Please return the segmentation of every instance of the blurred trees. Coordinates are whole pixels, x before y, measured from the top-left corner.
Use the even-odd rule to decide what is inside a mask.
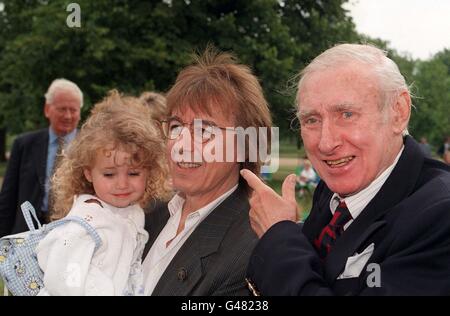
[[[416,97],[413,101],[416,107],[413,111],[410,126],[410,131],[415,138],[418,139],[423,136],[427,137],[429,142],[435,145],[436,147],[442,144],[445,137],[450,135],[450,50],[446,49],[436,54],[432,59],[425,61],[417,61],[414,76],[414,90]]]
[[[92,104],[100,100],[108,90],[116,88],[125,93],[138,95],[145,90],[167,91],[173,83],[179,70],[189,62],[192,52],[202,50],[209,42],[223,50],[235,52],[240,61],[249,65],[260,79],[272,110],[275,125],[279,126],[281,136],[297,137],[288,128],[294,101],[293,94],[287,83],[307,63],[322,51],[338,42],[355,42],[366,39],[357,34],[353,22],[341,5],[348,0],[153,0],[149,1],[131,0],[76,0],[81,8],[81,28],[70,28],[66,25],[67,5],[72,1],[62,0],[0,0],[4,7],[0,14],[0,127],[14,133],[46,126],[47,122],[43,116],[44,93],[53,79],[64,77],[77,83],[84,92],[85,104],[82,113],[85,118]],[[414,61],[391,50],[389,55],[395,59],[409,82],[414,82],[420,99],[416,99],[417,113],[412,114],[411,131],[418,136],[423,134],[436,141],[439,134],[448,132],[449,52],[444,52],[431,61]],[[377,41],[382,46],[388,48],[387,42]]]
[[[201,51],[209,42],[221,49],[235,52],[239,59],[250,66],[260,79],[274,114],[274,122],[281,127],[284,134],[289,124],[289,112],[293,104],[293,98],[287,94],[286,83],[306,62],[325,48],[337,42],[356,39],[354,25],[341,7],[344,0],[321,1],[279,0],[214,0],[194,1],[184,0],[136,1],[84,0],[77,1],[81,8],[81,28],[68,28],[66,24],[68,0],[16,0],[4,2],[4,10],[0,14],[0,114],[0,125],[15,133],[47,125],[42,113],[43,95],[51,81],[56,78],[65,77],[79,84],[85,95],[84,116],[88,111],[89,106],[103,97],[108,90],[115,88],[126,93],[135,94],[151,89],[166,91],[174,81],[179,70],[187,64],[193,51]]]

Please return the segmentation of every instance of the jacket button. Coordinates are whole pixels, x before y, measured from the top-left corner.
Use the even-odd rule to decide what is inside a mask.
[[[185,268],[180,268],[177,273],[177,277],[179,281],[184,281],[187,277],[187,272]]]

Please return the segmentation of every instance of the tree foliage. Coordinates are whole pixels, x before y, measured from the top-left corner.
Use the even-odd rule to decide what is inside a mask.
[[[373,44],[387,51],[388,57],[395,61],[409,86],[413,97],[412,99],[413,105],[409,127],[410,134],[417,139],[424,137],[436,148],[441,145],[444,138],[450,134],[450,49],[445,49],[438,53],[429,60],[424,61],[420,60],[415,60],[409,56],[400,55],[395,49],[390,48],[389,42],[379,39],[370,38],[366,36],[361,36],[361,41],[367,43]]]
[[[154,0],[149,1],[131,0],[76,0],[81,8],[81,28],[71,28],[66,25],[68,0],[4,0],[4,10],[0,12],[0,128],[6,128],[13,134],[47,125],[42,112],[44,101],[43,95],[54,78],[64,77],[76,82],[84,92],[86,105],[83,109],[83,117],[87,114],[91,105],[104,97],[108,90],[115,88],[125,93],[138,95],[145,90],[167,91],[173,83],[177,74],[189,62],[193,52],[203,50],[209,42],[222,50],[234,52],[240,61],[250,66],[259,78],[271,107],[275,125],[280,126],[281,136],[291,135],[288,129],[294,97],[287,84],[303,66],[322,51],[337,43],[346,42],[371,41],[388,50],[390,55],[399,65],[408,82],[414,83],[420,98],[416,99],[417,111],[412,116],[411,131],[416,135],[425,135],[436,142],[440,134],[448,133],[449,77],[450,59],[448,49],[429,61],[415,61],[392,50],[387,42],[369,39],[356,33],[354,24],[342,6],[347,0]]]
[[[416,96],[415,103],[416,107],[413,112],[410,127],[411,133],[417,138],[424,136],[432,143],[436,146],[439,146],[445,137],[450,134],[450,50],[447,49],[435,55],[432,59],[425,61],[418,61],[415,74],[415,90]]]
[[[322,1],[278,0],[208,0],[200,1],[178,0],[129,1],[81,0],[77,1],[81,8],[81,28],[68,28],[66,24],[68,1],[18,0],[5,2],[5,9],[0,15],[0,68],[0,105],[1,113],[0,124],[14,133],[46,125],[42,115],[43,95],[52,79],[64,77],[78,83],[85,95],[84,115],[88,112],[89,106],[103,97],[108,90],[115,88],[129,94],[139,94],[144,90],[166,91],[174,81],[179,70],[188,63],[193,52],[202,50],[209,42],[223,50],[233,51],[241,61],[249,65],[260,79],[274,114],[274,122],[286,131],[289,124],[289,110],[293,104],[293,97],[286,94],[286,83],[308,60],[333,43],[354,39],[356,35],[353,24],[342,8],[343,0]]]

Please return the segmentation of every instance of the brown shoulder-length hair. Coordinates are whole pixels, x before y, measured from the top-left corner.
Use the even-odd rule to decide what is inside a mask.
[[[193,63],[182,70],[179,74],[175,83],[166,95],[167,101],[167,109],[166,116],[170,116],[177,110],[182,111],[188,107],[195,112],[206,113],[213,118],[215,113],[220,112],[234,119],[236,127],[241,127],[245,129],[249,127],[267,127],[268,145],[270,145],[270,139],[271,115],[259,81],[248,66],[238,63],[236,57],[229,53],[220,52],[212,46],[208,46],[202,55],[194,54]],[[258,157],[258,162],[249,162],[247,158],[241,165],[241,169],[246,168],[258,175],[262,164]],[[245,154],[248,159],[249,145],[246,140]],[[258,142],[260,136],[258,132]]]
[[[55,210],[51,215],[52,220],[64,217],[70,210],[75,195],[84,194],[95,194],[93,186],[84,176],[84,169],[92,167],[95,162],[96,155],[100,152],[115,149],[123,150],[131,154],[131,164],[148,169],[148,175],[145,192],[139,203],[143,207],[152,199],[166,197],[166,189],[167,169],[163,144],[158,132],[151,119],[151,111],[136,98],[122,96],[116,90],[112,90],[105,99],[95,105],[88,119],[82,126],[75,139],[69,146],[52,179],[52,188]]]

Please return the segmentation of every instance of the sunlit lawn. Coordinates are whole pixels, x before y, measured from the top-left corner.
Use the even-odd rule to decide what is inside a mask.
[[[0,296],[5,296],[4,289],[3,279],[0,277]],[[9,293],[7,294],[11,296],[11,293]]]
[[[272,175],[272,179],[267,182],[269,186],[273,188],[277,192],[281,195],[281,187],[284,180],[287,176],[295,171],[295,167],[291,166],[280,166],[278,171]],[[311,208],[312,202],[312,194],[305,194],[301,199],[296,195],[297,202],[299,206],[302,211],[301,215],[301,219],[304,220],[309,214]]]
[[[0,162],[0,178],[3,178],[5,171],[7,163],[5,162]]]

